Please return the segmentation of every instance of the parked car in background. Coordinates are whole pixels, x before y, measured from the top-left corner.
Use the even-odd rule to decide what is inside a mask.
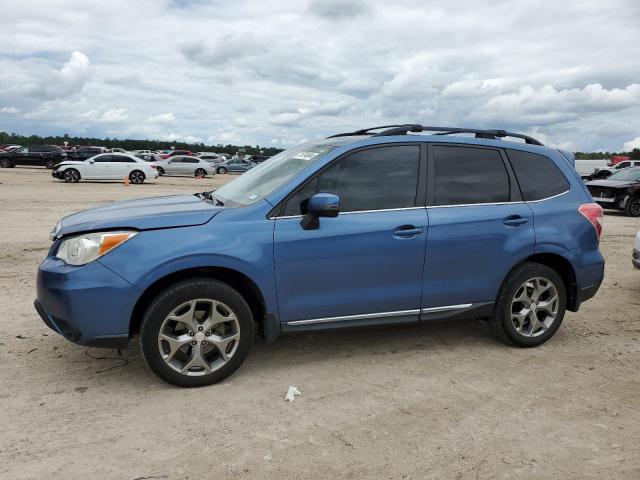
[[[270,158],[272,158],[270,156],[262,155],[252,155],[251,158],[249,158],[250,161],[254,163],[261,163],[265,161]]]
[[[9,168],[19,165],[43,166],[50,169],[60,162],[67,158],[67,154],[58,147],[49,145],[32,145],[30,146],[20,147],[11,151],[0,153],[0,167]]]
[[[134,200],[95,208],[63,218],[52,230],[53,244],[38,270],[36,308],[46,325],[80,345],[123,347],[137,334],[143,361],[161,378],[176,385],[194,387],[219,382],[238,369],[249,352],[256,332],[270,343],[281,333],[426,322],[438,319],[486,318],[497,336],[513,346],[535,347],[551,339],[562,323],[566,310],[576,311],[599,290],[604,274],[604,260],[599,250],[603,209],[593,202],[573,166],[573,155],[544,145],[529,136],[497,130],[454,129],[454,133],[475,133],[476,138],[453,136],[452,128],[403,125],[341,134],[284,151],[213,192]],[[518,354],[519,362],[535,362],[539,355]],[[503,138],[514,137],[525,141],[511,142]]]
[[[3,144],[1,145],[0,146],[0,152],[9,152],[21,147],[21,145],[13,144]]]
[[[201,154],[197,157],[199,158],[206,161],[211,165],[218,165],[224,162],[224,158],[221,157],[215,154],[209,154],[203,153],[205,154]]]
[[[197,157],[180,155],[164,159],[160,159],[156,162],[159,174],[162,175],[166,174],[175,175],[186,175],[199,177],[203,177],[207,175],[213,175],[216,173],[214,168],[208,162]]]
[[[594,180],[585,183],[594,200],[603,208],[614,209],[622,211],[628,216],[636,217],[640,216],[640,167],[627,167],[613,174],[604,180]]]
[[[635,238],[634,248],[632,254],[632,263],[636,268],[640,269],[640,231],[638,231]]]
[[[640,160],[629,160],[625,161],[619,162],[613,166],[607,167],[598,168],[590,175],[586,176],[582,176],[583,179],[588,180],[595,180],[608,178],[609,176],[618,171],[632,166],[640,166]]]
[[[149,154],[153,153],[149,150],[134,150],[132,153],[132,154],[138,156],[136,155],[143,154]]]
[[[160,159],[164,159],[172,157],[179,155],[184,156],[193,156],[192,152],[188,150],[174,150],[167,153],[160,154]]]
[[[127,153],[126,150],[121,148],[116,147],[114,148],[106,149],[109,151],[107,152],[116,153]]]
[[[78,148],[74,151],[69,153],[68,154],[69,159],[82,161],[102,153],[104,153],[108,150],[104,147],[94,146],[84,146]]]
[[[128,178],[131,183],[136,184],[141,184],[147,179],[154,179],[158,177],[158,171],[155,164],[149,163],[132,155],[117,153],[102,153],[83,161],[66,161],[59,164],[55,167],[52,173],[53,177],[64,181],[68,183],[75,183],[81,180],[121,180]]]
[[[153,163],[157,162],[159,160],[158,156],[153,154],[147,153],[138,153],[133,155],[145,161]]]
[[[583,179],[590,180],[590,177],[596,170],[604,168],[611,167],[612,165],[610,161],[606,159],[575,159],[575,167],[576,169]]]
[[[238,158],[233,158],[235,159],[228,160],[216,166],[216,172],[220,174],[232,173],[243,173],[251,169],[257,165],[250,161]]]

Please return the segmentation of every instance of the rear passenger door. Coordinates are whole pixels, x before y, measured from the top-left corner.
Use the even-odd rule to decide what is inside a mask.
[[[423,285],[422,318],[427,319],[433,316],[452,315],[473,310],[480,316],[490,313],[498,291],[508,271],[523,258],[534,253],[535,237],[532,210],[523,202],[514,173],[502,149],[466,145],[434,144],[429,146],[429,167],[427,197],[429,225]]]

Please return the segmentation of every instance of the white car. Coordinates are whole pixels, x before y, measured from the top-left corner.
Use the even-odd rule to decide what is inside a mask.
[[[129,154],[113,153],[105,153],[96,155],[84,161],[64,161],[56,165],[52,173],[53,177],[63,180],[68,183],[75,183],[82,179],[87,180],[123,180],[127,177],[132,184],[141,184],[147,179],[156,179],[159,175],[157,167],[154,163],[150,163]]]
[[[169,174],[176,175],[188,175],[198,177],[202,177],[208,175],[213,175],[216,173],[215,169],[208,161],[195,157],[189,156],[178,155],[165,159],[160,159],[156,163],[159,175]]]
[[[636,234],[634,247],[632,255],[632,262],[635,267],[639,269],[640,269],[640,232],[639,230],[637,234]]]

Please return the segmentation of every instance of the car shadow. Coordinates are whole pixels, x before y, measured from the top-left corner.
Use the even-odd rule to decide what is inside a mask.
[[[459,349],[467,351],[471,348],[493,348],[505,345],[493,336],[486,321],[477,320],[433,321],[421,324],[347,329],[321,332],[281,335],[275,343],[267,344],[258,339],[254,343],[247,359],[234,376],[262,376],[282,372],[291,366],[320,365],[328,361],[343,361],[348,364],[363,358],[379,359],[383,356],[410,355],[418,352],[430,355],[437,355]],[[130,387],[146,389],[154,385],[167,386],[145,367],[138,345],[138,338],[133,338],[128,349],[119,354],[114,350],[72,346],[67,350],[68,354],[52,359],[56,371],[64,372],[72,364],[81,363],[83,368],[73,372],[73,376],[63,375],[64,380],[75,383],[92,382],[98,377],[126,384]]]

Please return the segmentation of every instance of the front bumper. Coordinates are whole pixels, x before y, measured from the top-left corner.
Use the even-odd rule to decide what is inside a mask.
[[[54,170],[53,172],[52,170],[52,177],[59,179],[63,179],[63,175],[62,172]]]
[[[87,346],[125,348],[129,339],[129,326],[132,312],[140,293],[139,289],[120,277],[97,261],[81,266],[71,266],[53,257],[47,257],[39,267],[37,278],[37,298],[34,303],[36,310],[46,325],[72,342]]]

